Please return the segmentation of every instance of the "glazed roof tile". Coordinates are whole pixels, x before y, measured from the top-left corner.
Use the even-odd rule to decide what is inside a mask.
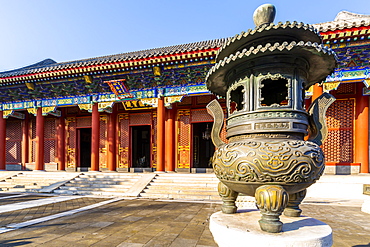
[[[228,38],[224,38],[222,39],[218,39],[184,44],[144,50],[104,56],[72,61],[57,63],[51,59],[47,59],[43,61],[29,66],[14,70],[3,72],[0,73],[0,78],[22,75],[27,74],[71,68],[109,63],[124,61],[129,60],[140,59],[181,53],[220,47]]]

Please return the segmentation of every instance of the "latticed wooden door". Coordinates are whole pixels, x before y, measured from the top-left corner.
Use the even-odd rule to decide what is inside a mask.
[[[143,112],[141,113],[131,113],[129,119],[129,126],[141,126],[145,125],[150,126],[151,140],[150,155],[151,159],[149,159],[150,163],[150,167],[156,166],[156,138],[155,140],[153,135],[157,133],[153,131],[153,116],[152,112]],[[133,162],[136,162],[131,159],[131,167],[133,166]],[[130,154],[132,155],[132,150],[129,150]],[[130,138],[132,138],[131,135]]]
[[[100,122],[99,141],[99,167],[102,168],[107,168],[107,126],[108,116],[106,115],[100,115]]]
[[[354,115],[354,110],[355,104],[354,99],[344,99],[346,100],[337,99],[329,108],[326,114],[326,119],[328,130],[328,134],[327,138],[322,147],[325,154],[325,158],[326,162],[345,163],[353,163],[353,145]]]
[[[191,153],[190,150],[191,131],[190,118],[190,110],[179,110],[178,113],[178,155],[177,168],[190,168]]]
[[[157,115],[156,111],[153,111],[152,116],[153,114],[152,123],[153,121],[152,128],[152,168],[157,168],[157,121]]]
[[[6,163],[14,164],[21,163],[21,159],[22,139],[22,120],[9,120],[9,118],[6,122],[6,139],[7,137],[6,146]]]
[[[123,113],[118,115],[118,124],[119,128],[118,137],[119,142],[118,147],[118,168],[128,168],[129,166],[129,147],[130,143],[129,138],[129,114],[127,113]]]
[[[56,152],[56,118],[52,118],[46,117],[44,119],[44,162],[47,163],[55,162]],[[36,118],[32,118],[30,122],[31,124],[31,162],[35,162],[36,154]]]
[[[76,128],[77,124],[76,119],[75,117],[68,117],[66,120],[66,127],[67,131],[66,135],[67,155],[66,159],[67,167],[68,168],[76,168],[76,145],[77,147],[76,140],[76,135],[77,133]]]
[[[36,156],[36,118],[31,118],[30,121],[30,141],[31,139],[30,144],[31,145],[30,152],[30,162],[35,162]]]
[[[55,162],[56,152],[56,118],[45,118],[44,127],[44,143],[45,141],[44,148],[44,162],[47,163]]]

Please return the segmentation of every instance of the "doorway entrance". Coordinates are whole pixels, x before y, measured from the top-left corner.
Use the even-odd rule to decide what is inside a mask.
[[[151,152],[150,148],[151,140],[151,126],[147,125],[143,126],[132,126],[131,129],[131,139],[132,149],[131,158],[132,156],[131,163],[131,167],[138,168],[150,168],[151,162],[151,155],[150,157]]]
[[[211,131],[213,124],[212,122],[209,123],[206,122],[202,123],[192,123],[193,142],[192,151],[193,163],[193,168],[212,168],[211,159],[214,153],[215,149],[210,136]]]
[[[78,131],[78,137],[79,149],[78,156],[79,158],[78,163],[80,168],[84,168],[87,169],[91,167],[91,144],[92,146],[91,139],[91,134],[92,136],[91,128],[79,128]]]

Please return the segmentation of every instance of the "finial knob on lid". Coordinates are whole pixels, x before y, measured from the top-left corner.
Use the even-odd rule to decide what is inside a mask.
[[[257,27],[258,27],[264,24],[268,24],[273,22],[275,17],[276,11],[275,6],[271,4],[264,4],[260,6],[254,11],[253,18],[254,22],[256,26]]]

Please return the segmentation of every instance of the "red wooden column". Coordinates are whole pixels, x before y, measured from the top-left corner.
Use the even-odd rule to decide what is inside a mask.
[[[99,150],[100,142],[99,144],[100,134],[100,114],[98,111],[98,103],[94,103],[93,107],[92,108],[92,138],[91,157],[91,171],[99,171]]]
[[[162,172],[165,171],[164,153],[165,145],[165,137],[164,139],[165,133],[164,134],[165,128],[165,112],[164,101],[163,97],[158,99],[157,116],[157,166],[156,171]]]
[[[61,115],[58,119],[57,126],[57,156],[58,170],[65,170],[65,162],[66,150],[65,131],[66,126],[65,123],[65,116],[64,109],[61,109]]]
[[[318,85],[319,84],[314,84],[313,87],[313,94],[311,99],[311,103],[312,102],[322,94],[323,94],[323,87]]]
[[[165,170],[170,172],[175,171],[175,164],[174,160],[175,156],[175,136],[174,132],[175,128],[175,109],[171,109],[167,110],[167,117],[165,125]]]
[[[362,91],[364,86],[363,83],[357,83],[357,90],[355,116],[355,148],[354,147],[355,153],[355,163],[361,163],[360,170],[361,173],[369,173],[369,100],[368,96],[363,96]]]
[[[35,151],[36,149],[35,156],[35,170],[44,170],[44,118],[42,115],[42,107],[38,108],[37,107],[36,124],[36,144]]]
[[[6,121],[3,117],[3,111],[0,111],[0,170],[6,170]]]
[[[25,114],[25,118],[22,123],[22,145],[21,156],[21,160],[23,168],[24,170],[26,167],[26,163],[30,162],[29,161],[29,115],[27,111]]]
[[[116,155],[117,157],[116,148],[116,144],[117,146],[116,139],[116,130],[117,110],[117,105],[114,105],[112,111],[113,112],[109,115],[108,124],[108,128],[107,139],[108,143],[107,158],[107,166],[109,171],[116,171]]]

